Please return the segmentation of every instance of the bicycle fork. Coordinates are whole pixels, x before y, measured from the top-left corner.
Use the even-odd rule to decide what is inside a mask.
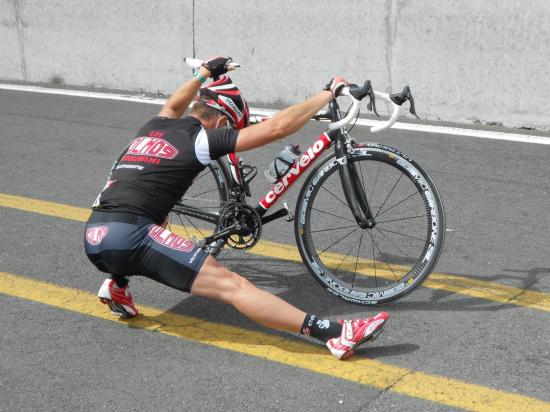
[[[339,164],[339,174],[346,201],[349,208],[358,225],[363,229],[372,228],[376,225],[375,218],[372,213],[368,201],[366,192],[363,184],[361,175],[357,170],[355,163],[350,162],[346,151],[342,143],[338,140],[335,148],[336,154],[336,158]]]

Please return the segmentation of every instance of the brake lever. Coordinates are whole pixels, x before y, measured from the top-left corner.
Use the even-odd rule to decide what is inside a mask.
[[[377,117],[381,117],[380,116],[377,112],[376,108],[376,104],[374,91],[371,86],[369,93],[369,102],[367,105],[367,109],[374,112]]]
[[[410,104],[409,112],[415,116],[416,118],[420,119],[416,112],[415,108],[414,99],[410,90],[410,86],[406,86],[401,93],[390,94],[390,99],[396,104],[400,106],[404,104],[408,100]]]
[[[409,112],[414,115],[417,119],[421,120],[419,116],[416,113],[414,101],[412,94],[409,89],[409,99],[410,105]]]
[[[366,80],[362,88],[354,84],[350,86],[350,94],[358,100],[362,100],[364,97],[369,96],[369,102],[367,106],[369,111],[373,111],[378,116],[379,116],[376,110],[376,107],[374,91],[372,87],[372,84],[370,80]]]

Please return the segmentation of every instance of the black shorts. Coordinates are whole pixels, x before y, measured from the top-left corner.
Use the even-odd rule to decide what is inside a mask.
[[[183,238],[158,225],[149,217],[126,213],[93,211],[86,225],[84,245],[86,253],[91,262],[100,270],[107,273],[126,276],[137,275],[145,276],[171,287],[184,291],[189,292],[194,281],[208,254],[201,249],[194,246],[190,241]]]

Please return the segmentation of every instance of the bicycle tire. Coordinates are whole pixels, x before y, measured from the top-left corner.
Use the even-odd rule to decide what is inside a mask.
[[[361,175],[362,183],[377,224],[373,228],[361,229],[347,206],[338,173],[339,161],[334,154],[328,157],[311,172],[300,191],[295,214],[295,236],[301,256],[309,271],[317,281],[331,293],[349,302],[366,305],[386,303],[400,298],[413,291],[427,278],[434,268],[443,248],[445,229],[445,215],[441,198],[433,181],[424,169],[408,155],[392,147],[375,143],[357,144],[354,153],[346,158],[348,162],[355,162]],[[380,247],[396,246],[392,254],[383,252]],[[368,247],[362,248],[363,240]],[[412,233],[413,228],[421,234]],[[397,217],[391,219],[390,212]]]
[[[194,182],[185,194],[174,206],[169,214],[168,221],[169,229],[180,235],[197,243],[206,237],[219,231],[219,223],[211,223],[197,217],[191,216],[183,211],[182,205],[191,206],[200,210],[205,210],[217,213],[229,200],[229,176],[227,168],[222,160],[216,160],[208,165],[194,180]],[[219,240],[208,245],[203,248],[206,252],[215,257],[219,255],[225,244],[224,240]]]

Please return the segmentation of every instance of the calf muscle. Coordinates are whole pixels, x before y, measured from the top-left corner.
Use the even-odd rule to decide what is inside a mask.
[[[221,265],[213,257],[208,257],[198,274],[191,289],[192,294],[213,299],[231,305],[240,312],[256,322],[268,327],[294,332],[300,332],[302,324],[306,314],[297,308],[276,296],[255,286],[246,279],[238,274],[229,270]]]

